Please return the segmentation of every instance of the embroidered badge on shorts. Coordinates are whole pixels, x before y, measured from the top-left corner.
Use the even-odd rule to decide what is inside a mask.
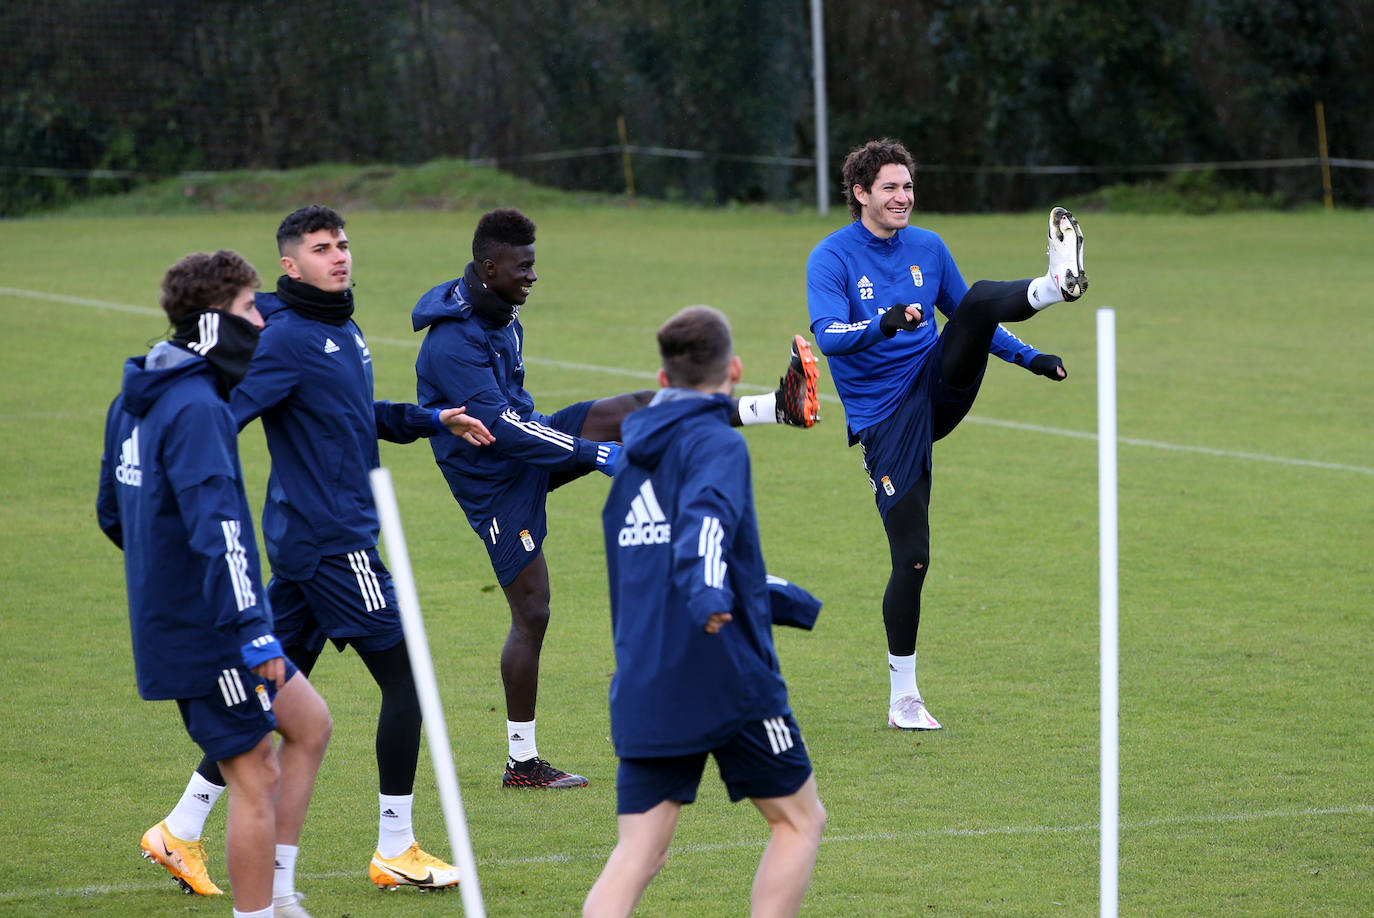
[[[531,552],[535,550],[535,545],[529,530],[522,530],[519,535],[520,540],[526,551]]]

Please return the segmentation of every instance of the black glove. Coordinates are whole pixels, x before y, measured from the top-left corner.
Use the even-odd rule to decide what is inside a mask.
[[[1032,372],[1055,381],[1061,381],[1067,377],[1067,372],[1063,366],[1061,359],[1057,355],[1042,353],[1031,359],[1028,367]]]
[[[883,313],[880,322],[880,328],[885,337],[891,338],[900,330],[916,330],[925,316],[920,315],[914,320],[908,318],[906,314],[907,304],[897,303]]]

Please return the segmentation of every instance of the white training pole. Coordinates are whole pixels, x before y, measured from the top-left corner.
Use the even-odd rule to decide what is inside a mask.
[[[465,915],[469,918],[486,918],[475,862],[434,671],[392,481],[388,469],[382,467],[371,470],[370,481],[387,550],[387,560],[396,588],[402,623],[431,755],[437,786],[451,847],[456,856],[461,878],[459,886]]]
[[[1100,576],[1101,761],[1100,914],[1103,918],[1116,918],[1118,909],[1119,819],[1118,578],[1118,515],[1115,335],[1114,310],[1100,308],[1097,313]]]

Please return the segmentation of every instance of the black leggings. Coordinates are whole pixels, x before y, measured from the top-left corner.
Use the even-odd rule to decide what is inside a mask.
[[[1013,281],[978,280],[970,289],[941,333],[943,353],[941,371],[947,383],[956,388],[966,388],[974,382],[986,366],[990,346],[998,324],[1005,322],[1019,322],[1030,318],[1037,313],[1029,304],[1027,292],[1030,283],[1029,279]]]
[[[892,569],[883,600],[883,614],[889,653],[898,656],[914,655],[921,610],[921,593],[929,565],[929,509],[931,478],[927,473],[889,510],[884,522],[889,544]],[[973,385],[984,371],[994,333],[1000,323],[1024,321],[1036,314],[1026,297],[1030,280],[1004,281],[976,281],[942,331],[942,375],[949,385],[962,389]],[[937,427],[933,434],[937,440],[950,432]]]
[[[376,736],[376,751],[380,793],[389,796],[404,796],[412,793],[418,759],[422,721],[421,711],[405,644],[404,639],[392,648],[378,652],[358,652],[379,687],[382,697]],[[308,678],[320,654],[292,646],[286,649],[287,655]],[[225,782],[217,763],[207,755],[196,769],[205,779],[223,787]]]
[[[883,615],[889,653],[896,656],[909,656],[915,653],[916,640],[920,616],[921,592],[929,564],[929,518],[928,514],[931,478],[927,473],[890,509],[884,521],[889,543],[892,569],[883,599]]]

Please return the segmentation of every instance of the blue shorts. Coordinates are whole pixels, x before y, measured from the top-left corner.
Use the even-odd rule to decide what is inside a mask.
[[[310,580],[291,581],[274,574],[266,589],[274,617],[273,632],[284,647],[301,648],[318,655],[328,638],[341,650],[348,644],[363,652],[387,650],[399,643],[404,637],[391,576],[374,547],[367,550],[323,557]]]
[[[982,371],[969,387],[959,389],[946,384],[941,371],[943,340],[941,336],[905,397],[891,415],[851,436],[851,445],[858,443],[862,449],[864,463],[880,514],[885,520],[889,511],[932,467],[932,444],[950,433],[971,409],[983,379]]]
[[[714,757],[732,803],[745,798],[762,799],[788,796],[800,789],[813,771],[799,727],[792,715],[788,714],[748,724],[726,743],[709,751],[671,757],[621,758],[617,778],[617,812],[621,815],[644,813],[667,799],[686,805],[694,802],[708,754]]]
[[[209,694],[193,698],[176,700],[186,731],[208,757],[216,761],[222,761],[249,751],[278,726],[271,706],[277,690],[275,683],[256,676],[249,670],[241,666],[221,671],[215,689]],[[299,670],[287,659],[285,684]]]
[[[476,533],[482,538],[501,587],[509,586],[538,554],[547,535],[546,501],[548,492],[588,471],[551,475],[548,469],[525,462],[512,462],[513,475],[503,481],[491,482],[485,503],[490,509],[490,517],[477,521],[470,520]],[[541,418],[542,422],[555,430],[576,436],[580,434],[592,401],[583,401]]]

